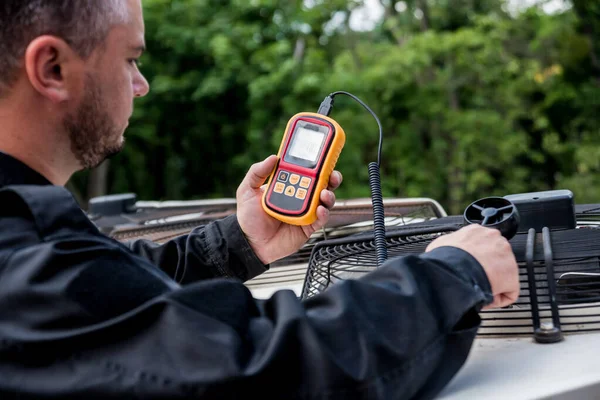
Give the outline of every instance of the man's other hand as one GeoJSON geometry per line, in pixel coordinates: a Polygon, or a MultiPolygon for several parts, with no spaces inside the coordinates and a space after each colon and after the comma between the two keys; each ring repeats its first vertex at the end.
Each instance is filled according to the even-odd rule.
{"type": "Polygon", "coordinates": [[[317,209],[317,219],[313,224],[305,226],[295,226],[283,223],[267,214],[262,207],[262,200],[263,192],[267,189],[264,185],[266,180],[270,175],[278,160],[277,156],[273,155],[263,161],[252,165],[243,181],[238,188],[236,195],[237,203],[237,217],[241,228],[247,238],[250,245],[258,257],[265,265],[294,253],[305,243],[315,231],[325,226],[329,218],[329,210],[334,206],[336,199],[333,191],[339,187],[342,181],[342,175],[339,171],[335,171],[331,174],[328,188],[320,193],[321,204],[317,209]]]}
{"type": "Polygon", "coordinates": [[[514,254],[508,240],[502,236],[498,229],[488,228],[473,223],[453,233],[442,236],[430,243],[425,252],[427,252],[439,247],[450,246],[459,248],[471,254],[482,266],[486,273],[491,286],[494,299],[493,303],[484,308],[495,308],[508,306],[516,301],[519,295],[520,286],[519,282],[518,267],[514,254]]]}

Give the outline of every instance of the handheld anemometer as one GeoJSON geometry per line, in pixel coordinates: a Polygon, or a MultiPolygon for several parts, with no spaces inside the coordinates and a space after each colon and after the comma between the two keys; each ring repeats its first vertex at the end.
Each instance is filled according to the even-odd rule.
{"type": "Polygon", "coordinates": [[[340,125],[329,117],[336,95],[347,95],[357,102],[373,116],[379,129],[378,161],[369,163],[369,180],[373,208],[374,236],[378,265],[383,264],[387,258],[387,252],[385,226],[385,216],[379,169],[380,171],[383,136],[383,129],[378,117],[365,103],[353,94],[343,91],[337,91],[328,95],[322,102],[317,113],[306,112],[297,114],[290,119],[280,146],[278,156],[279,160],[269,178],[267,187],[262,198],[263,208],[268,215],[291,225],[309,225],[317,220],[316,212],[320,201],[320,192],[328,186],[330,176],[334,169],[346,141],[346,134],[340,125]]]}
{"type": "Polygon", "coordinates": [[[376,241],[382,251],[381,259],[388,257],[382,242],[385,238],[383,222],[384,215],[379,172],[383,136],[381,123],[376,115],[367,105],[354,95],[343,91],[338,91],[328,95],[321,104],[317,113],[306,112],[298,113],[289,120],[278,153],[278,162],[269,178],[267,187],[262,198],[263,209],[271,216],[283,222],[293,225],[309,225],[317,220],[316,210],[319,204],[321,191],[327,188],[330,178],[346,141],[346,134],[340,125],[329,116],[336,96],[341,94],[351,97],[370,113],[375,119],[379,127],[379,149],[377,162],[369,164],[369,176],[373,202],[376,241]]]}
{"type": "Polygon", "coordinates": [[[295,115],[289,121],[278,154],[279,160],[269,179],[269,184],[263,196],[263,207],[268,214],[279,220],[292,225],[310,225],[317,219],[316,211],[319,204],[321,191],[326,188],[346,140],[345,132],[337,122],[326,115],[317,113],[304,112],[295,115]]]}

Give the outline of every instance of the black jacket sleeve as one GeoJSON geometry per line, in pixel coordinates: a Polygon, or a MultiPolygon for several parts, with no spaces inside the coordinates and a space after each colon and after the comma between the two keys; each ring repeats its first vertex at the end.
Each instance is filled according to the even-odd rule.
{"type": "Polygon", "coordinates": [[[236,277],[244,282],[265,272],[269,267],[261,262],[252,250],[239,226],[236,215],[231,215],[221,220],[217,220],[195,229],[189,234],[178,237],[164,244],[158,244],[151,241],[142,239],[124,243],[127,247],[135,253],[145,258],[163,270],[173,279],[182,284],[186,284],[201,280],[218,277],[236,277]]]}
{"type": "Polygon", "coordinates": [[[148,262],[118,246],[95,238],[80,237],[46,242],[18,250],[2,261],[0,272],[0,398],[130,398],[283,399],[432,399],[464,363],[480,322],[478,315],[481,306],[492,301],[489,283],[479,263],[464,251],[446,246],[424,255],[390,259],[385,265],[360,279],[341,282],[303,303],[290,291],[280,291],[267,300],[256,300],[238,279],[221,278],[179,286],[148,262]]]}

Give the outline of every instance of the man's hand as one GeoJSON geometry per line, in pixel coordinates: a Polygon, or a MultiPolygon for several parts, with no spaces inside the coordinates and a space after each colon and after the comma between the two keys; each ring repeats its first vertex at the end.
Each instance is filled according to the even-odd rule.
{"type": "Polygon", "coordinates": [[[494,299],[493,303],[484,308],[492,308],[505,307],[515,302],[518,298],[520,289],[517,263],[508,240],[501,236],[500,230],[485,227],[474,224],[465,227],[456,232],[442,236],[430,243],[425,252],[427,252],[439,247],[448,246],[457,247],[470,253],[482,266],[486,273],[491,286],[494,299]]]}
{"type": "Polygon", "coordinates": [[[294,226],[280,222],[269,215],[262,208],[262,196],[265,189],[263,185],[277,163],[277,156],[272,155],[262,162],[253,165],[238,188],[236,196],[237,202],[237,217],[241,228],[247,238],[250,245],[258,257],[264,264],[268,264],[296,252],[310,237],[315,231],[323,227],[329,219],[329,211],[335,204],[335,195],[332,191],[339,187],[342,181],[342,174],[335,170],[331,175],[328,189],[321,192],[320,199],[322,204],[317,209],[317,219],[313,224],[306,226],[294,226]]]}

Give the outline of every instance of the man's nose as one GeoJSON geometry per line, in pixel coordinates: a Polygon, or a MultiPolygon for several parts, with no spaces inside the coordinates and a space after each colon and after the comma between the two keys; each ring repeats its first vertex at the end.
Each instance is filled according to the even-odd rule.
{"type": "Polygon", "coordinates": [[[138,73],[134,81],[134,96],[137,97],[143,97],[147,95],[150,89],[149,84],[145,77],[139,72],[138,73]]]}

